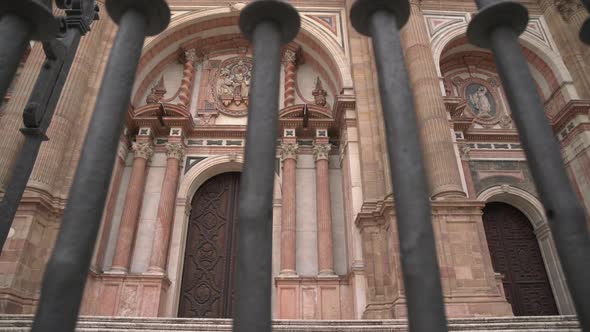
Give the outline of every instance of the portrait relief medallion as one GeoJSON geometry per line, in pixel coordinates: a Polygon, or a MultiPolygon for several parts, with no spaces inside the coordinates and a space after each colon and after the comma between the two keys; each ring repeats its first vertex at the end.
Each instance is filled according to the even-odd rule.
{"type": "Polygon", "coordinates": [[[481,84],[477,83],[471,83],[466,86],[465,95],[468,104],[472,112],[479,118],[486,120],[490,120],[496,118],[497,112],[496,102],[494,97],[487,87],[481,84]]]}
{"type": "Polygon", "coordinates": [[[213,96],[218,110],[228,115],[241,116],[246,114],[249,102],[249,94],[253,63],[251,58],[239,56],[224,60],[220,65],[215,78],[211,87],[213,96]]]}

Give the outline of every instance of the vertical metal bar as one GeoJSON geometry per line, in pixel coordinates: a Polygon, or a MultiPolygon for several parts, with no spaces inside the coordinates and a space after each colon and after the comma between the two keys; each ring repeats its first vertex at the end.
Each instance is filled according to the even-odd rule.
{"type": "Polygon", "coordinates": [[[41,144],[46,139],[45,134],[59,99],[77,50],[81,37],[81,31],[77,29],[69,29],[63,39],[67,49],[66,59],[46,59],[38,78],[28,103],[28,108],[43,117],[42,119],[35,119],[34,122],[40,121],[38,128],[25,128],[21,129],[25,137],[25,141],[17,159],[13,173],[6,189],[5,195],[0,203],[0,252],[3,247],[14,219],[19,204],[34,166],[41,144]]]}
{"type": "Polygon", "coordinates": [[[13,79],[26,48],[33,30],[32,25],[22,18],[13,14],[9,13],[0,17],[0,99],[4,98],[9,87],[13,79]]]}
{"type": "Polygon", "coordinates": [[[234,331],[271,331],[272,239],[272,204],[274,181],[274,166],[276,155],[278,116],[278,102],[280,78],[280,28],[272,22],[264,21],[257,25],[253,33],[253,57],[254,61],[252,87],[250,99],[245,155],[245,164],[241,178],[241,185],[239,205],[239,231],[238,250],[236,314],[234,324],[234,331]]]}
{"type": "Polygon", "coordinates": [[[560,151],[552,130],[545,116],[545,111],[527,63],[517,39],[519,34],[524,31],[528,20],[528,13],[524,7],[518,3],[477,0],[477,5],[480,10],[470,23],[468,35],[472,43],[478,46],[492,49],[498,70],[527,158],[534,180],[546,213],[556,246],[583,330],[590,331],[590,259],[590,239],[586,225],[584,212],[572,189],[564,167],[560,151]]]}
{"type": "Polygon", "coordinates": [[[33,326],[32,331],[74,331],[87,275],[103,210],[116,153],[116,148],[130,97],[136,71],[148,26],[148,18],[136,9],[127,9],[120,18],[119,28],[109,60],[98,97],[96,106],[82,151],[80,161],[71,191],[56,244],[44,275],[40,302],[33,326]]]}
{"type": "Polygon", "coordinates": [[[242,12],[240,18],[240,30],[252,41],[254,62],[249,106],[244,168],[241,177],[239,204],[237,272],[238,277],[233,330],[237,332],[271,332],[272,244],[272,206],[276,152],[279,102],[280,70],[280,47],[294,38],[298,31],[300,22],[296,10],[285,2],[274,0],[260,0],[250,3],[242,12]]]}
{"type": "Polygon", "coordinates": [[[369,17],[369,30],[372,37],[378,74],[379,87],[385,124],[387,147],[394,191],[397,226],[399,233],[403,278],[406,295],[410,330],[416,332],[447,331],[446,320],[432,224],[428,184],[422,156],[414,107],[408,76],[404,61],[395,15],[385,10],[378,10],[369,17]]]}

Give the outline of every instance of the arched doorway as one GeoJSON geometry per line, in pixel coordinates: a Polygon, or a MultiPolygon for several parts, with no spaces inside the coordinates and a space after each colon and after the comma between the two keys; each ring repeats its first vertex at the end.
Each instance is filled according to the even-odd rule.
{"type": "Polygon", "coordinates": [[[495,271],[503,275],[503,285],[507,300],[512,306],[514,315],[519,316],[552,315],[557,315],[558,311],[536,237],[531,224],[527,218],[522,212],[508,204],[497,202],[487,204],[483,211],[483,220],[487,241],[492,259],[492,263],[495,271]]]}
{"type": "Polygon", "coordinates": [[[232,308],[234,293],[235,261],[237,242],[237,219],[240,173],[232,172],[218,175],[205,182],[194,195],[191,205],[192,209],[189,219],[179,306],[178,317],[227,318],[232,316],[232,308]]]}

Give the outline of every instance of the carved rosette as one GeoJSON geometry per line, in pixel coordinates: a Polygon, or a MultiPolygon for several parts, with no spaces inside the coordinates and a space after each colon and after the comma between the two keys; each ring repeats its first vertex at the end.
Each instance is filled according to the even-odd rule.
{"type": "Polygon", "coordinates": [[[330,149],[331,151],[331,144],[327,143],[329,144],[316,144],[313,146],[313,150],[314,158],[316,161],[323,160],[328,160],[330,149]]]}
{"type": "Polygon", "coordinates": [[[153,155],[154,151],[152,146],[150,143],[146,142],[134,142],[132,146],[132,149],[134,153],[134,157],[137,158],[141,158],[145,159],[149,161],[153,155]]]}
{"type": "Polygon", "coordinates": [[[555,0],[555,4],[558,11],[564,20],[564,21],[569,22],[573,15],[579,11],[583,11],[584,9],[582,2],[577,0],[555,0]]]}
{"type": "Polygon", "coordinates": [[[281,143],[280,148],[280,150],[281,160],[284,161],[288,159],[292,159],[297,160],[297,152],[299,147],[298,144],[294,143],[281,143]]]}
{"type": "Polygon", "coordinates": [[[175,143],[166,143],[166,155],[168,159],[173,158],[182,161],[182,160],[184,156],[184,148],[181,144],[175,143]]]}

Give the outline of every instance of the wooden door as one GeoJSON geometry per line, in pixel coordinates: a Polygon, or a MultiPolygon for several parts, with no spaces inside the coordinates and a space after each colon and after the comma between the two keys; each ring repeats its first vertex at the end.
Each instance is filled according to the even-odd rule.
{"type": "Polygon", "coordinates": [[[484,209],[483,218],[487,241],[490,251],[495,272],[504,274],[503,284],[506,296],[513,309],[514,315],[519,316],[552,315],[558,315],[557,309],[536,237],[531,224],[525,215],[517,209],[507,204],[501,203],[488,203],[484,209]]]}
{"type": "Polygon", "coordinates": [[[183,317],[214,318],[227,318],[232,316],[232,306],[234,294],[235,258],[237,242],[237,214],[240,173],[224,173],[210,179],[199,188],[192,201],[192,208],[189,220],[178,316],[183,317]]]}

